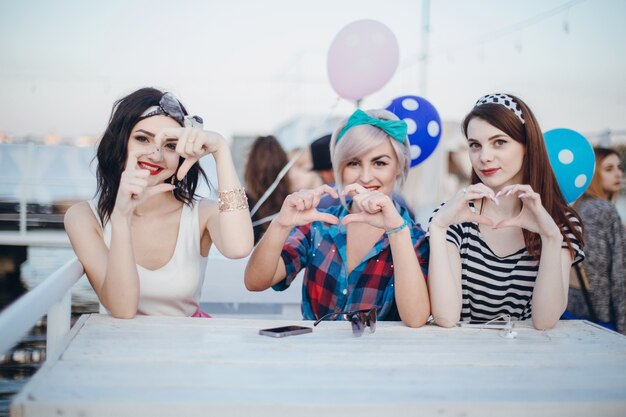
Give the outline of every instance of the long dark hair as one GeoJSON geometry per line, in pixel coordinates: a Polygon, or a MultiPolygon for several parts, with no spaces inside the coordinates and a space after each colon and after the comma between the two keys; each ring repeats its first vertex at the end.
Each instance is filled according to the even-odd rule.
{"type": "MultiPolygon", "coordinates": [[[[274,181],[281,170],[288,162],[287,154],[274,136],[261,136],[256,138],[251,146],[245,168],[244,177],[251,208],[260,198],[274,181]]],[[[267,199],[259,208],[253,217],[253,220],[261,219],[279,212],[285,199],[290,192],[291,186],[288,176],[286,174],[278,184],[276,188],[267,199]]],[[[255,244],[260,239],[269,226],[269,222],[254,227],[255,244]]]]}
{"type": "MultiPolygon", "coordinates": [[[[551,166],[540,127],[533,113],[523,101],[513,95],[507,94],[518,104],[522,112],[525,123],[522,123],[515,113],[501,104],[489,103],[474,107],[465,118],[462,125],[464,134],[467,139],[467,129],[470,121],[475,118],[481,119],[505,133],[513,139],[523,145],[526,150],[522,166],[523,174],[523,183],[531,186],[533,190],[540,195],[543,206],[560,228],[564,239],[573,257],[574,255],[571,241],[565,233],[564,228],[571,232],[582,248],[583,244],[582,232],[572,224],[569,216],[575,216],[578,220],[582,229],[582,223],[576,211],[566,203],[551,166]]],[[[538,259],[541,251],[541,240],[538,234],[522,229],[526,248],[533,258],[538,259]]],[[[471,184],[481,182],[475,171],[472,170],[471,184]]]]}
{"type": "MultiPolygon", "coordinates": [[[[114,207],[122,173],[127,159],[127,151],[128,141],[133,128],[141,119],[142,113],[151,106],[159,105],[160,100],[164,93],[154,88],[142,88],[120,99],[114,103],[109,122],[97,148],[96,158],[98,162],[96,175],[97,179],[98,214],[102,223],[106,223],[109,219],[114,207]]],[[[193,205],[196,190],[200,176],[208,183],[206,174],[197,162],[192,167],[184,178],[177,183],[177,187],[173,192],[174,197],[185,204],[193,205]]],[[[185,158],[180,157],[179,162],[179,167],[185,158]]],[[[184,113],[187,114],[186,109],[181,105],[184,113]]],[[[168,178],[165,182],[170,182],[172,178],[168,178]]]]}

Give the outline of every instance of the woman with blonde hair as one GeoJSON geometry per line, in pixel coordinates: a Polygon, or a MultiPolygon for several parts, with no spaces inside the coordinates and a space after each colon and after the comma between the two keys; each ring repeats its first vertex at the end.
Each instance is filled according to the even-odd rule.
{"type": "Polygon", "coordinates": [[[394,204],[390,196],[395,187],[406,178],[410,160],[406,124],[390,112],[383,110],[357,111],[336,129],[331,138],[331,155],[339,193],[327,185],[292,193],[286,198],[279,214],[273,221],[252,254],[245,273],[245,284],[251,291],[261,291],[272,287],[276,290],[283,290],[289,286],[299,271],[305,269],[302,293],[302,315],[306,320],[343,319],[351,320],[355,330],[354,313],[368,312],[368,320],[401,320],[409,326],[416,327],[425,324],[430,312],[429,301],[425,280],[425,266],[428,250],[423,231],[412,220],[406,210],[394,204]],[[317,206],[321,197],[327,194],[337,198],[341,195],[342,204],[318,211],[317,206]],[[345,195],[352,195],[352,201],[346,204],[345,195]]]}

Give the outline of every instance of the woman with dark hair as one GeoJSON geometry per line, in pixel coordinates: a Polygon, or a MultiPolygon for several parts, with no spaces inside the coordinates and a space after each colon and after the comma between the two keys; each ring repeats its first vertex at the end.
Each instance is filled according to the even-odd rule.
{"type": "Polygon", "coordinates": [[[219,133],[202,130],[202,118],[188,115],[184,107],[171,93],[165,93],[153,88],[143,88],[121,99],[114,104],[110,120],[97,149],[97,190],[95,200],[76,204],[65,215],[65,227],[74,249],[101,304],[116,318],[131,318],[138,314],[206,317],[198,307],[209,248],[214,243],[220,252],[230,258],[246,257],[252,248],[253,238],[246,197],[237,177],[227,143],[219,133]],[[198,160],[210,153],[216,162],[219,201],[199,200],[195,194],[199,179],[206,178],[198,160]]]}
{"type": "MultiPolygon", "coordinates": [[[[250,206],[255,207],[259,200],[272,185],[288,162],[287,154],[274,136],[259,136],[251,146],[245,168],[244,175],[250,206]]],[[[290,178],[286,174],[278,183],[275,188],[261,204],[253,215],[252,220],[259,223],[254,225],[254,242],[257,243],[266,231],[273,215],[278,213],[291,188],[290,178]]]]}
{"type": "Polygon", "coordinates": [[[536,329],[550,329],[557,323],[567,304],[569,273],[572,264],[582,261],[582,230],[578,216],[565,202],[550,164],[540,128],[532,112],[523,101],[513,95],[492,94],[481,97],[463,122],[463,131],[468,141],[470,158],[473,169],[471,185],[462,190],[434,212],[429,227],[431,254],[429,266],[429,286],[433,319],[439,326],[450,327],[461,321],[490,320],[503,316],[516,320],[531,319],[536,329]]]}
{"type": "Polygon", "coordinates": [[[613,202],[620,193],[622,177],[619,154],[613,149],[595,148],[596,163],[594,176],[589,187],[583,195],[574,205],[580,215],[584,225],[586,259],[583,266],[588,280],[588,288],[570,288],[567,312],[571,316],[582,319],[592,320],[626,335],[626,230],[613,202]],[[588,303],[586,299],[584,291],[587,291],[588,303]]]}

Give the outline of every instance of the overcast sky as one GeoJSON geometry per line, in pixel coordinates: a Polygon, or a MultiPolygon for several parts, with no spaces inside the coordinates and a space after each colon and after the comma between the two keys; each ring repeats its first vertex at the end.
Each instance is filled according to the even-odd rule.
{"type": "Polygon", "coordinates": [[[144,0],[69,1],[0,0],[0,131],[15,135],[56,133],[63,136],[100,135],[108,119],[113,101],[141,86],[155,86],[174,92],[191,112],[204,116],[205,126],[229,136],[235,133],[267,134],[297,114],[342,115],[350,113],[354,104],[338,99],[327,79],[326,56],[333,37],[346,25],[361,18],[375,19],[388,26],[398,39],[401,61],[390,83],[364,100],[363,108],[381,107],[395,97],[407,94],[422,95],[433,103],[444,120],[460,120],[479,96],[492,91],[509,91],[522,97],[536,113],[544,131],[556,127],[568,127],[584,133],[626,129],[626,1],[614,0],[445,0],[431,1],[427,72],[422,71],[418,59],[422,42],[422,1],[345,0],[181,1],[144,0]],[[426,77],[426,91],[419,91],[420,77],[426,77]]]}

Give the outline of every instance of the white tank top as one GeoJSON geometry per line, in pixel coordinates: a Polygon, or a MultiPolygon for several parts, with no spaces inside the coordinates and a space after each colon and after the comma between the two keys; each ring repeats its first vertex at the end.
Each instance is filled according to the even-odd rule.
{"type": "MultiPolygon", "coordinates": [[[[191,316],[198,310],[200,297],[208,258],[200,255],[199,204],[195,204],[193,207],[183,206],[176,245],[172,258],[162,267],[156,270],[149,270],[137,264],[137,269],[140,282],[140,298],[137,314],[146,315],[179,316],[191,316]]],[[[110,248],[111,239],[111,225],[108,221],[103,228],[104,243],[110,248]]],[[[89,204],[101,226],[95,202],[89,200],[89,204]]]]}

